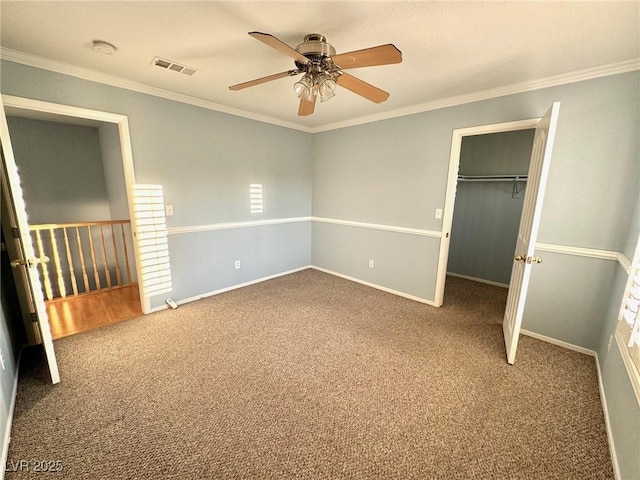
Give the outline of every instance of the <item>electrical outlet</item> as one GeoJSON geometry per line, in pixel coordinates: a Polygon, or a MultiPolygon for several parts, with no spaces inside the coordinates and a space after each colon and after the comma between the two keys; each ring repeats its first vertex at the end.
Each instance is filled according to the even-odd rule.
{"type": "Polygon", "coordinates": [[[235,263],[235,269],[240,269],[241,267],[241,265],[240,260],[236,260],[235,263]]]}
{"type": "Polygon", "coordinates": [[[443,214],[443,210],[441,209],[436,209],[435,214],[435,218],[437,219],[441,219],[443,214]]]}
{"type": "Polygon", "coordinates": [[[374,268],[374,262],[373,260],[369,260],[369,264],[368,262],[369,268],[374,268]]]}

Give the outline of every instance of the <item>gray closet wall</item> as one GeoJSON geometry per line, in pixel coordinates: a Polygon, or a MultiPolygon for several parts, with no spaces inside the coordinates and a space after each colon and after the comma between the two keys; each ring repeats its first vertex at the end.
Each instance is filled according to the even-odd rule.
{"type": "MultiPolygon", "coordinates": [[[[467,181],[458,183],[454,211],[448,265],[448,273],[470,277],[504,285],[509,285],[513,257],[522,208],[526,183],[520,181],[516,185],[519,193],[514,194],[514,182],[494,182],[467,181]]],[[[460,176],[473,176],[527,174],[533,141],[534,129],[464,137],[462,144],[459,171],[460,176]]]]}
{"type": "Polygon", "coordinates": [[[103,170],[101,148],[97,128],[17,117],[7,117],[15,158],[22,177],[24,194],[30,224],[37,224],[111,220],[110,204],[103,170]]]}

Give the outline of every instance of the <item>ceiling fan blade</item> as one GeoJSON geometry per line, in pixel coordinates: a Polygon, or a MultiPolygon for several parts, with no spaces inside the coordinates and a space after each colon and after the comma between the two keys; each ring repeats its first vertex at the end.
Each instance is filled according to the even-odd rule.
{"type": "Polygon", "coordinates": [[[343,72],[337,79],[337,84],[375,103],[381,103],[387,100],[390,94],[362,80],[343,72]]]}
{"type": "Polygon", "coordinates": [[[331,57],[335,64],[344,69],[372,66],[400,63],[402,62],[402,53],[392,44],[387,44],[361,50],[335,55],[331,57]]]}
{"type": "Polygon", "coordinates": [[[305,64],[310,63],[308,59],[297,51],[277,38],[272,35],[264,33],[258,32],[249,32],[249,35],[258,40],[288,56],[301,63],[305,64]]]}
{"type": "Polygon", "coordinates": [[[298,70],[288,70],[290,71],[283,72],[260,78],[227,87],[231,90],[239,90],[257,85],[285,77],[299,75],[297,74],[302,73],[298,70]]]}
{"type": "Polygon", "coordinates": [[[308,116],[314,112],[315,105],[317,97],[317,95],[314,91],[310,101],[303,97],[301,99],[298,112],[298,116],[308,116]]]}

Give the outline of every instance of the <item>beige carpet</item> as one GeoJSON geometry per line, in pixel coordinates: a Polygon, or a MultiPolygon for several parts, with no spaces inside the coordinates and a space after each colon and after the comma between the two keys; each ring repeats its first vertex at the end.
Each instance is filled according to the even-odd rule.
{"type": "Polygon", "coordinates": [[[500,324],[506,290],[449,277],[444,308],[434,308],[315,271],[307,270],[166,311],[55,341],[63,383],[50,387],[42,359],[35,355],[24,356],[8,463],[20,460],[61,460],[64,469],[61,474],[37,475],[32,472],[8,472],[6,479],[41,478],[88,479],[344,479],[506,479],[530,478],[587,479],[613,478],[593,358],[522,336],[515,367],[506,364],[500,324]]]}

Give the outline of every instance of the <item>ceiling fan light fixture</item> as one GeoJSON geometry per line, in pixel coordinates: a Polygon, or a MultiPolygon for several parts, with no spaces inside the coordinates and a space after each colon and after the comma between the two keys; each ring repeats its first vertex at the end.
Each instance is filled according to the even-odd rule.
{"type": "Polygon", "coordinates": [[[327,74],[320,74],[317,79],[321,103],[328,100],[335,96],[336,82],[334,78],[327,74]]]}
{"type": "Polygon", "coordinates": [[[391,43],[336,55],[335,48],[326,42],[326,38],[320,34],[310,34],[304,37],[304,41],[294,49],[271,34],[253,31],[249,35],[294,60],[296,68],[250,81],[230,86],[228,90],[239,90],[279,79],[304,73],[302,79],[294,84],[294,90],[299,100],[298,116],[304,117],[313,114],[318,96],[324,102],[334,97],[337,84],[346,89],[374,103],[382,103],[388,99],[389,93],[342,71],[346,69],[402,63],[402,52],[391,43]]]}
{"type": "Polygon", "coordinates": [[[294,84],[294,90],[296,94],[300,99],[304,98],[310,100],[312,96],[313,88],[313,79],[306,73],[299,81],[294,84]]]}

